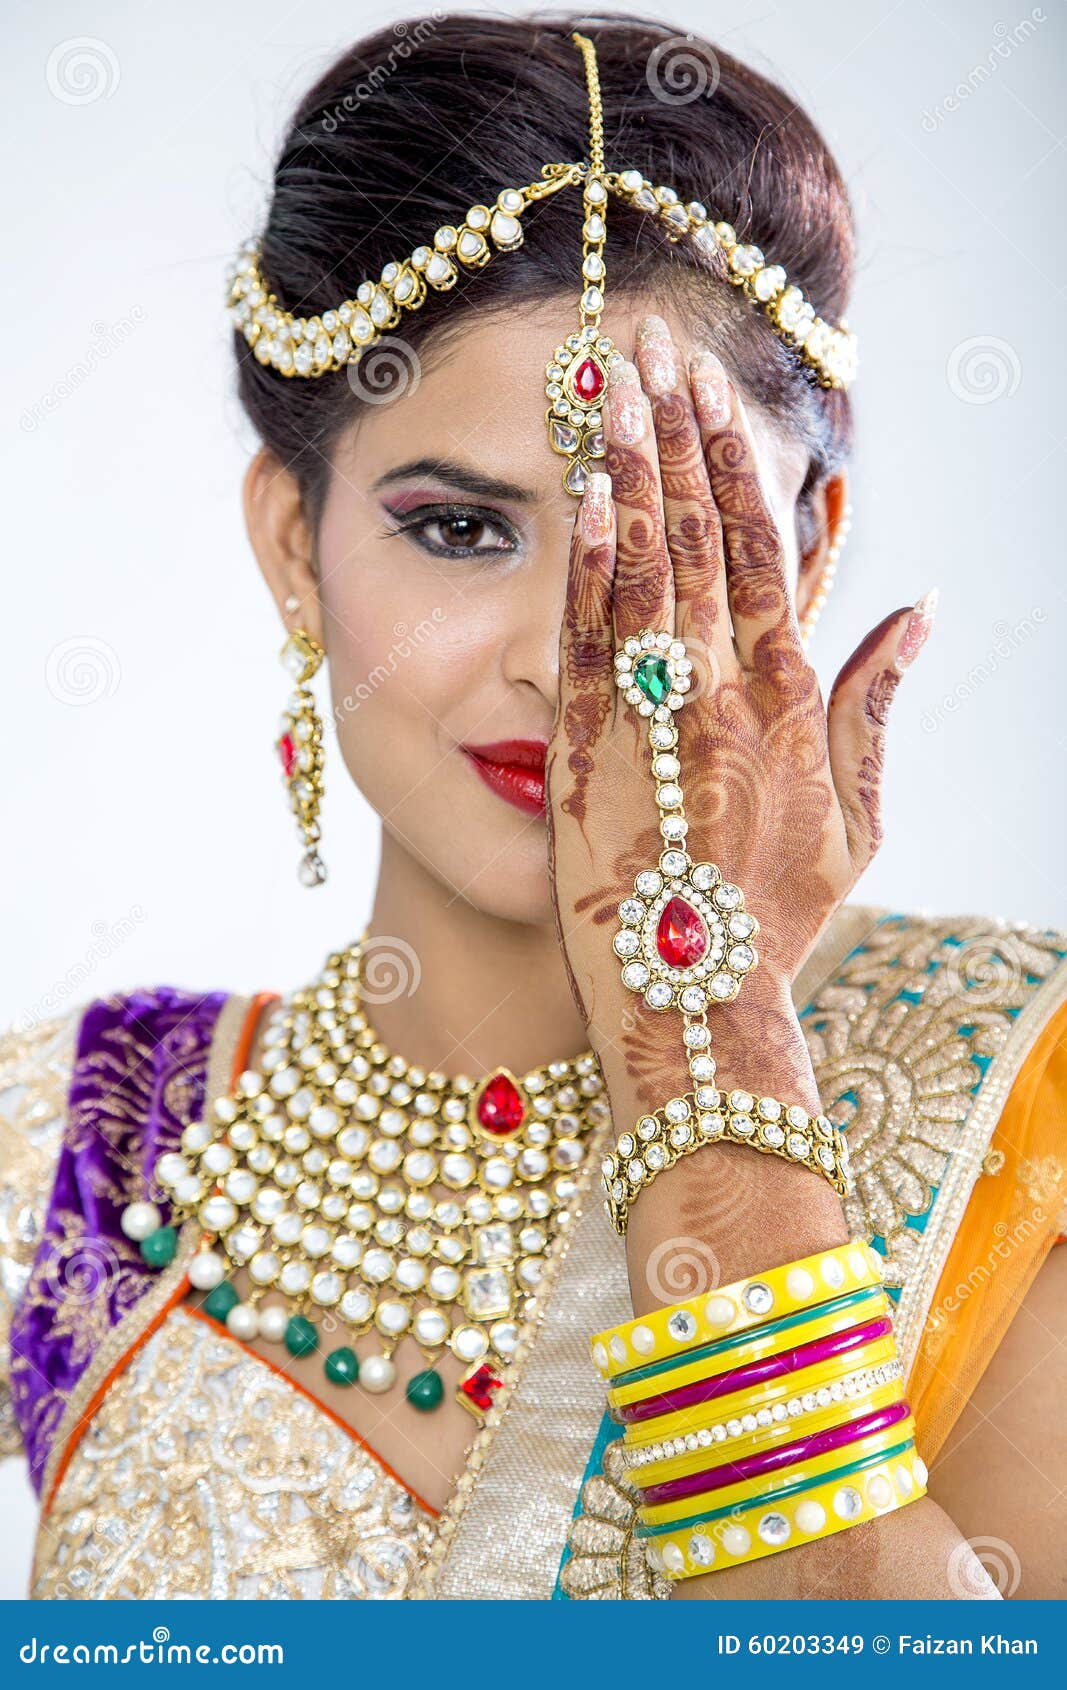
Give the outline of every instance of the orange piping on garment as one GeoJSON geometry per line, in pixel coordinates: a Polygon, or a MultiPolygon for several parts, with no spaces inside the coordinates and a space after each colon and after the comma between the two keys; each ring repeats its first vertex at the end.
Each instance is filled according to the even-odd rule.
{"type": "MultiPolygon", "coordinates": [[[[165,1305],[109,1371],[89,1401],[76,1434],[69,1439],[58,1464],[43,1510],[46,1516],[84,1433],[115,1379],[128,1365],[136,1353],[159,1328],[176,1305],[180,1303],[190,1288],[189,1275],[184,1275],[165,1305]]],[[[441,1513],[418,1494],[347,1422],[289,1374],[233,1336],[226,1327],[194,1307],[186,1311],[223,1334],[300,1393],[362,1448],[433,1518],[439,1518],[441,1513]]],[[[251,1001],[236,1044],[230,1079],[231,1090],[246,1066],[259,1018],[264,1008],[279,997],[277,993],[261,992],[251,1001]]]]}
{"type": "Polygon", "coordinates": [[[191,1308],[185,1311],[240,1347],[248,1355],[284,1381],[310,1402],[353,1441],[364,1449],[385,1472],[392,1478],[428,1513],[436,1519],[441,1512],[431,1505],[387,1463],[373,1447],[347,1422],[305,1386],[284,1369],[234,1336],[223,1323],[219,1322],[199,1308],[191,1308]]]}
{"type": "Polygon", "coordinates": [[[1034,1197],[1019,1180],[1021,1165],[1062,1161],[1067,1133],[1067,1004],[1062,1004],[1043,1027],[1021,1067],[1002,1110],[990,1147],[1006,1157],[1000,1173],[980,1176],[968,1203],[930,1305],[935,1319],[950,1298],[958,1305],[926,1328],[908,1384],[908,1396],[916,1421],[916,1441],[920,1454],[931,1464],[957,1420],[1041,1266],[1061,1235],[1059,1221],[1066,1191],[1056,1188],[1048,1198],[1034,1197]],[[1029,1228],[1024,1240],[1002,1259],[995,1249],[1024,1224],[1029,1228]],[[967,1277],[992,1260],[995,1264],[987,1276],[970,1288],[967,1277]],[[963,1299],[958,1296],[959,1287],[969,1287],[963,1299]]]}

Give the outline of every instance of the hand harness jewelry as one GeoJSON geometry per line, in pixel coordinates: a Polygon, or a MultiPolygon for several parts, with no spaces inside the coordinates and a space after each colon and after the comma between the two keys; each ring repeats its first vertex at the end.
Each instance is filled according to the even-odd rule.
{"type": "Polygon", "coordinates": [[[732,1001],[757,963],[758,920],[745,908],[744,893],[709,862],[695,861],[685,846],[690,824],[685,816],[675,717],[691,687],[692,666],[682,639],[647,628],[625,642],[614,658],[616,681],[626,700],[647,722],[663,848],[657,864],[641,870],[618,910],[621,925],[612,944],[622,962],[621,982],[655,1011],[680,1010],[684,1019],[683,1042],[695,1091],[669,1100],[660,1111],[643,1117],[632,1132],[624,1133],[602,1165],[610,1218],[618,1234],[625,1234],[629,1205],[643,1187],[680,1157],[710,1142],[727,1139],[804,1164],[823,1174],[842,1196],[849,1190],[848,1152],[843,1136],[823,1114],[811,1118],[805,1109],[736,1090],[725,1097],[715,1087],[716,1070],[707,1018],[709,1008],[732,1001]]]}
{"type": "Polygon", "coordinates": [[[583,56],[589,100],[589,158],[582,162],[544,164],[539,181],[502,190],[493,203],[471,206],[460,223],[438,227],[431,241],[383,268],[378,279],[364,279],[353,296],[317,313],[300,315],[283,307],[264,272],[257,242],[240,251],[229,283],[228,306],[235,326],[244,334],[258,361],[287,377],[319,377],[355,364],[410,311],[421,308],[430,290],[441,294],[454,288],[461,273],[482,269],[496,252],[512,252],[523,244],[521,217],[528,207],[570,186],[581,187],[583,202],[581,289],[578,327],[556,349],[546,368],[546,422],[551,449],[565,458],[563,487],[580,496],[590,469],[604,454],[600,406],[610,364],[620,356],[600,327],[607,281],[604,254],[608,198],[654,217],[671,243],[688,239],[704,265],[739,287],[820,386],[846,388],[856,373],[856,339],[846,326],[827,323],[783,270],[698,201],[684,203],[675,188],[651,183],[636,169],[605,169],[602,104],[594,43],[577,32],[572,38],[583,56]]]}
{"type": "Polygon", "coordinates": [[[180,1150],[162,1156],[154,1173],[171,1219],[152,1201],[128,1205],[121,1224],[152,1266],[165,1266],[176,1254],[178,1221],[194,1216],[204,1231],[203,1247],[189,1267],[192,1286],[210,1292],[203,1307],[239,1338],[279,1341],[296,1357],[316,1352],[331,1331],[337,1344],[324,1358],[328,1378],[377,1393],[390,1389],[398,1375],[393,1353],[405,1335],[414,1340],[426,1364],[406,1382],[407,1399],[422,1410],[439,1406],[445,1386],[434,1365],[447,1347],[465,1367],[457,1399],[480,1416],[498,1393],[519,1337],[519,1320],[536,1314],[539,1282],[568,1222],[589,1133],[610,1117],[599,1066],[592,1052],[516,1076],[503,1067],[480,1079],[425,1071],[391,1052],[379,1040],[364,1011],[360,969],[365,933],[359,944],[331,957],[317,981],[271,1011],[262,1062],[183,1133],[180,1150]],[[340,1325],[356,1334],[377,1331],[381,1352],[357,1358],[340,1325]],[[226,1277],[243,1267],[250,1287],[243,1298],[226,1277]]]}

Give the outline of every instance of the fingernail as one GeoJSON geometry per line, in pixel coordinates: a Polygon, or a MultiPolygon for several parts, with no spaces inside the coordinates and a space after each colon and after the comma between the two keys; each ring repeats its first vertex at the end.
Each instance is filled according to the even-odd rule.
{"type": "Polygon", "coordinates": [[[916,603],[905,624],[897,649],[895,664],[898,673],[902,674],[916,658],[926,641],[933,625],[939,598],[938,588],[928,592],[916,603]]]}
{"type": "Polygon", "coordinates": [[[713,352],[705,348],[694,354],[689,365],[693,388],[695,409],[700,423],[707,428],[723,428],[730,419],[732,407],[728,378],[720,361],[713,352]]]}
{"type": "Polygon", "coordinates": [[[607,405],[609,431],[614,440],[624,445],[635,445],[643,439],[645,431],[645,403],[637,368],[630,362],[625,360],[610,369],[607,405]]]}
{"type": "Polygon", "coordinates": [[[612,520],[612,484],[610,475],[602,472],[590,472],[583,493],[581,509],[581,531],[583,540],[588,543],[599,543],[606,539],[610,533],[612,520]]]}
{"type": "Polygon", "coordinates": [[[658,316],[650,315],[643,319],[637,332],[637,344],[646,391],[659,397],[667,396],[677,391],[678,377],[674,345],[667,323],[658,316]]]}

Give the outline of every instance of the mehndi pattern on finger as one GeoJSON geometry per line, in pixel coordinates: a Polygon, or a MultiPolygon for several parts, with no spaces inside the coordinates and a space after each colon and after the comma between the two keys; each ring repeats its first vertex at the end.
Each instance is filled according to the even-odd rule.
{"type": "Polygon", "coordinates": [[[707,1143],[729,1140],[792,1159],[821,1173],[844,1196],[850,1179],[845,1142],[826,1117],[764,1097],[758,1107],[748,1091],[732,1090],[726,1105],[715,1087],[716,1063],[712,1054],[708,1010],[736,999],[745,977],[758,965],[756,917],[745,908],[744,893],[711,862],[694,860],[686,845],[690,825],[685,815],[676,716],[691,689],[693,666],[683,641],[670,632],[645,628],[625,641],[614,655],[616,683],[628,704],[648,723],[648,738],[663,847],[656,865],[638,870],[632,892],[620,902],[613,948],[621,963],[621,982],[655,1011],[678,1010],[684,1018],[683,1042],[695,1093],[671,1100],[622,1136],[602,1167],[611,1224],[620,1235],[625,1234],[629,1207],[641,1188],[680,1157],[707,1143]]]}

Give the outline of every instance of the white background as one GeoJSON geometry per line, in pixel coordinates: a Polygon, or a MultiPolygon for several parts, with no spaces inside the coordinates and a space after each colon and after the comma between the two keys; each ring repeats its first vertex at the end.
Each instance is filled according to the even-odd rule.
{"type": "MultiPolygon", "coordinates": [[[[21,4],[8,11],[2,60],[5,161],[5,378],[15,424],[6,455],[3,787],[7,802],[0,1021],[49,1013],[118,987],[157,983],[248,991],[294,984],[362,926],[378,859],[375,819],[346,782],[334,781],[324,817],[333,879],[312,898],[296,885],[295,840],[270,745],[286,682],[276,664],[279,630],[243,537],[237,488],[250,443],[233,399],[221,291],[231,250],[259,224],[274,148],[297,96],[354,35],[411,14],[402,6],[338,8],[336,0],[21,4]]],[[[1065,612],[1061,549],[1064,290],[1063,7],[956,0],[774,5],[765,0],[680,0],[670,16],[778,77],[814,114],[841,160],[857,208],[862,256],[852,322],[861,338],[854,532],[812,653],[826,683],[867,626],[937,583],[943,591],[939,627],[893,707],[886,844],[860,895],[901,908],[994,913],[1065,927],[1062,663],[1065,612]]],[[[24,1593],[34,1508],[18,1466],[0,1473],[0,1596],[24,1593]]]]}

